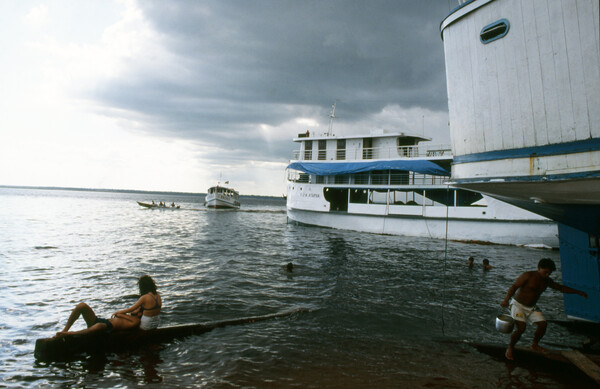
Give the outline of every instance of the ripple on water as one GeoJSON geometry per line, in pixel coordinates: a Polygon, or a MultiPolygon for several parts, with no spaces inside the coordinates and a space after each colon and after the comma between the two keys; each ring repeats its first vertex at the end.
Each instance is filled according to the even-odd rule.
{"type": "MultiPolygon", "coordinates": [[[[15,192],[0,188],[3,205],[0,217],[10,236],[0,241],[0,261],[6,270],[0,273],[0,290],[5,291],[0,302],[0,383],[17,387],[131,387],[160,382],[166,387],[288,387],[292,388],[399,387],[486,387],[533,386],[557,388],[584,383],[574,372],[569,381],[556,372],[515,370],[470,349],[435,341],[448,338],[503,343],[507,338],[494,330],[493,319],[507,288],[522,271],[533,268],[542,255],[551,257],[559,264],[557,252],[505,246],[483,246],[450,242],[446,253],[444,241],[365,234],[287,225],[284,202],[249,203],[243,212],[157,212],[139,209],[135,201],[149,201],[138,194],[46,191],[15,192]],[[226,327],[151,348],[102,356],[89,356],[67,363],[36,363],[32,355],[35,339],[49,336],[62,327],[75,304],[84,300],[102,317],[133,303],[137,297],[137,278],[144,273],[154,276],[164,301],[162,325],[204,322],[273,313],[291,308],[308,307],[312,311],[242,326],[226,327]],[[465,268],[468,255],[489,259],[495,269],[486,273],[465,268]],[[281,267],[290,261],[296,265],[292,274],[281,267]]],[[[539,302],[553,318],[564,318],[561,296],[547,292],[539,302]]],[[[545,339],[549,342],[578,343],[579,339],[562,329],[551,327],[545,339]]],[[[201,210],[203,197],[182,196],[180,203],[201,210]]],[[[80,320],[75,328],[85,327],[80,320]]]]}

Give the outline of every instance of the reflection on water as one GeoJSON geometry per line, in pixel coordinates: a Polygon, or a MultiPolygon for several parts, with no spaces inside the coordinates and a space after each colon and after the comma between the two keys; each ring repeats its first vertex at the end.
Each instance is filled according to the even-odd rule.
{"type": "MultiPolygon", "coordinates": [[[[0,290],[4,291],[0,304],[0,385],[19,387],[59,386],[70,387],[129,387],[157,383],[167,387],[330,388],[365,387],[570,387],[575,383],[581,387],[590,384],[575,371],[506,365],[465,345],[464,341],[507,343],[508,337],[494,330],[494,320],[507,288],[522,271],[532,269],[543,255],[559,261],[557,252],[505,246],[483,246],[451,242],[433,240],[367,234],[286,224],[285,205],[280,199],[246,199],[240,212],[201,211],[203,196],[183,196],[161,199],[182,205],[181,211],[142,210],[135,202],[150,200],[138,194],[0,189],[0,237],[0,290]],[[33,358],[34,339],[49,336],[61,329],[74,305],[85,300],[102,318],[135,302],[137,279],[141,274],[152,274],[163,297],[162,325],[185,324],[268,314],[299,307],[311,308],[311,312],[246,325],[220,328],[200,335],[128,352],[86,357],[66,363],[37,363],[33,358]],[[467,268],[467,257],[473,255],[479,265],[484,257],[495,267],[490,272],[467,268]],[[289,261],[296,264],[292,274],[282,269],[289,261]]],[[[547,291],[538,302],[549,319],[564,319],[561,294],[547,291]]],[[[576,345],[583,339],[558,326],[549,326],[546,342],[576,345]]],[[[534,331],[527,329],[522,342],[529,342],[534,331]]]]}

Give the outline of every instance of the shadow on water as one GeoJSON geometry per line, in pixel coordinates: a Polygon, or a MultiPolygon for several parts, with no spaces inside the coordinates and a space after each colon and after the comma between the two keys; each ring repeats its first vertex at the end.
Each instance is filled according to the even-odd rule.
{"type": "Polygon", "coordinates": [[[160,345],[150,345],[139,349],[125,352],[105,354],[94,354],[81,356],[67,362],[51,362],[47,363],[35,362],[34,368],[46,370],[50,369],[60,373],[52,377],[38,377],[43,380],[47,380],[49,385],[66,385],[72,387],[85,387],[89,386],[107,388],[120,386],[124,382],[143,384],[157,384],[164,381],[159,371],[159,367],[163,362],[160,356],[161,351],[165,347],[160,345]]]}

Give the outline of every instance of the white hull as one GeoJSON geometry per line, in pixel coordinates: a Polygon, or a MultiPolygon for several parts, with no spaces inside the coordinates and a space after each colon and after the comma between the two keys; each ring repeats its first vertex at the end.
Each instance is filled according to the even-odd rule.
{"type": "Polygon", "coordinates": [[[600,90],[599,2],[583,0],[498,1],[478,0],[467,4],[449,15],[441,24],[445,50],[451,137],[454,160],[451,178],[460,186],[508,199],[551,204],[599,204],[600,172],[600,90]],[[511,26],[505,35],[487,44],[481,42],[479,33],[488,23],[503,20],[511,26]]]}
{"type": "Polygon", "coordinates": [[[207,195],[206,194],[204,205],[209,208],[229,208],[236,209],[240,208],[239,196],[238,192],[230,188],[223,187],[217,185],[217,186],[209,188],[207,195]]]}
{"type": "MultiPolygon", "coordinates": [[[[288,208],[287,213],[289,219],[293,222],[309,225],[379,234],[410,236],[437,239],[446,239],[446,220],[444,216],[436,217],[428,216],[392,215],[384,216],[361,214],[326,213],[288,208]]],[[[551,248],[558,247],[557,228],[555,223],[549,222],[514,221],[490,221],[471,219],[448,219],[447,239],[456,241],[513,245],[520,245],[551,248]]]]}
{"type": "Polygon", "coordinates": [[[205,201],[205,206],[209,208],[240,208],[240,206],[239,202],[230,200],[220,199],[214,198],[205,201]]]}
{"type": "Polygon", "coordinates": [[[288,188],[287,215],[290,221],[303,224],[372,233],[410,236],[461,241],[501,244],[558,247],[558,233],[556,224],[552,221],[510,205],[487,197],[488,206],[470,207],[422,206],[381,204],[348,204],[348,211],[330,211],[329,204],[323,197],[324,185],[304,184],[296,184],[288,188]]]}
{"type": "Polygon", "coordinates": [[[586,298],[571,294],[564,294],[565,313],[570,317],[600,322],[600,186],[600,2],[596,0],[541,0],[531,1],[509,0],[498,1],[476,0],[467,2],[452,12],[441,24],[445,53],[451,139],[453,152],[452,179],[456,186],[486,193],[555,220],[559,228],[562,283],[587,293],[586,298]]]}

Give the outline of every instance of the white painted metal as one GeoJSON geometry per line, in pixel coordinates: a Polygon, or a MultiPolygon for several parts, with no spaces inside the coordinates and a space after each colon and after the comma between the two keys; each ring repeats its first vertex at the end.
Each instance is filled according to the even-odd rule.
{"type": "Polygon", "coordinates": [[[500,1],[475,1],[467,6],[477,12],[457,12],[449,16],[442,24],[445,49],[452,148],[455,156],[489,151],[545,145],[600,137],[600,52],[598,39],[598,1],[582,0],[554,0],[536,1],[504,0],[500,1]],[[503,17],[510,22],[510,32],[504,37],[486,45],[480,42],[479,33],[484,26],[503,17]]]}
{"type": "Polygon", "coordinates": [[[553,203],[599,204],[598,190],[600,178],[584,177],[585,173],[600,171],[600,150],[561,150],[549,155],[537,155],[536,148],[600,138],[600,75],[599,0],[543,0],[531,1],[509,0],[476,0],[455,11],[444,20],[441,27],[445,50],[452,150],[458,162],[453,165],[452,178],[462,186],[505,198],[553,203]],[[501,19],[507,19],[511,27],[505,36],[487,44],[480,42],[480,32],[484,26],[501,19]],[[512,150],[528,148],[527,155],[508,156],[494,160],[460,161],[461,157],[487,152],[512,150]],[[524,183],[519,186],[505,179],[512,177],[524,183]],[[575,184],[567,190],[571,179],[575,184]],[[544,181],[550,175],[552,180],[544,181]]]}

